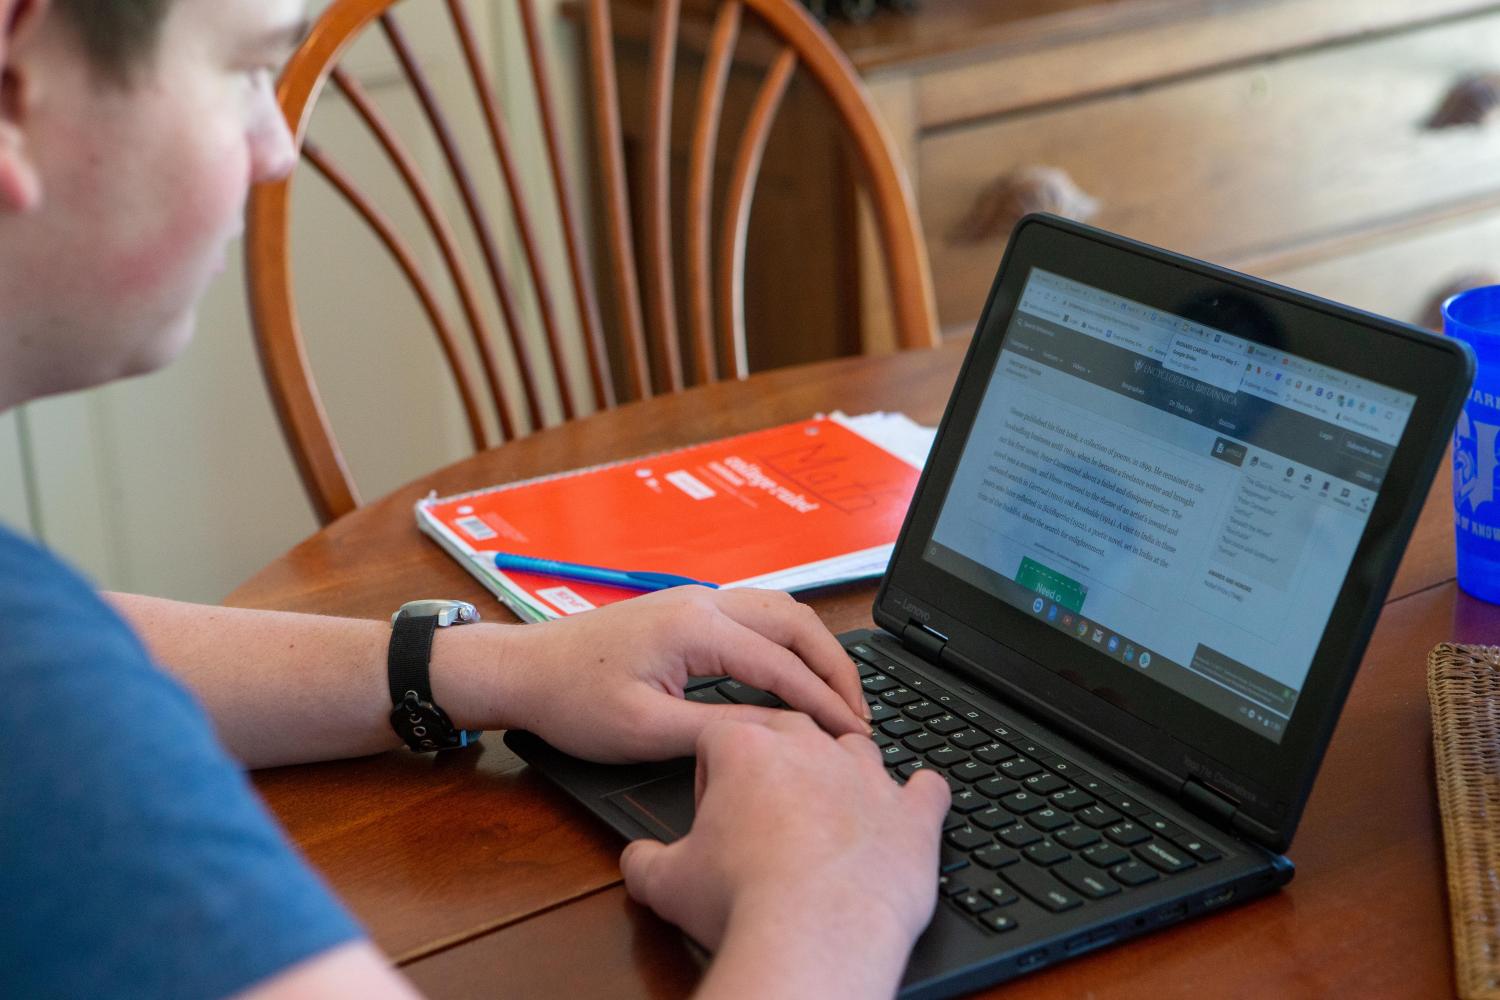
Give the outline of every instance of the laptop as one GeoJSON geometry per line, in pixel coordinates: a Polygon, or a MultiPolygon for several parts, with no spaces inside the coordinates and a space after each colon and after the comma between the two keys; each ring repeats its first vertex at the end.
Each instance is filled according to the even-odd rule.
{"type": "MultiPolygon", "coordinates": [[[[943,997],[973,990],[1275,891],[1294,875],[1287,851],[1335,723],[1472,378],[1473,360],[1466,347],[1426,332],[1058,218],[1030,215],[1015,228],[873,607],[875,627],[839,637],[858,666],[886,764],[897,781],[924,767],[946,775],[954,797],[943,835],[938,907],[907,964],[901,997],[943,997]]],[[[574,760],[527,733],[511,732],[506,744],[625,837],[677,838],[692,824],[692,761],[616,768],[574,760]]],[[[707,679],[686,694],[693,700],[777,704],[773,696],[728,679],[707,679]]]]}

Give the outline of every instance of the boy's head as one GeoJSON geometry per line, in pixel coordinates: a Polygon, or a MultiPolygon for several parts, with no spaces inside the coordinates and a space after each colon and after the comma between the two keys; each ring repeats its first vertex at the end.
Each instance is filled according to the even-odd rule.
{"type": "Polygon", "coordinates": [[[223,263],[224,248],[239,232],[248,184],[281,176],[296,162],[292,140],[275,102],[273,83],[277,70],[302,32],[305,0],[0,0],[0,411],[18,402],[156,369],[176,355],[191,334],[195,304],[223,263]]]}

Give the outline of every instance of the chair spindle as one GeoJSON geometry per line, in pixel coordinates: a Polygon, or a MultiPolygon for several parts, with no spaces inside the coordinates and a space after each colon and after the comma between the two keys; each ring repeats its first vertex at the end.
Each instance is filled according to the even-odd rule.
{"type": "Polygon", "coordinates": [[[667,392],[678,392],[684,387],[676,315],[671,228],[671,123],[681,0],[658,0],[651,31],[649,82],[647,89],[644,180],[645,250],[645,295],[648,321],[660,374],[658,384],[667,392]]]}
{"type": "Polygon", "coordinates": [[[582,325],[595,404],[599,408],[613,408],[616,404],[616,395],[607,354],[593,273],[583,249],[583,242],[577,223],[576,199],[564,162],[552,89],[542,58],[543,43],[537,20],[535,0],[520,0],[520,9],[527,50],[528,62],[536,94],[554,190],[557,215],[561,222],[579,321],[582,325]]]}
{"type": "Polygon", "coordinates": [[[455,379],[471,437],[477,451],[492,447],[494,442],[484,421],[473,373],[459,349],[451,326],[412,250],[400,237],[391,221],[367,199],[346,173],[336,166],[317,144],[309,140],[304,142],[302,156],[351,206],[364,220],[394,258],[435,330],[444,356],[455,379]]]}
{"type": "Polygon", "coordinates": [[[721,235],[720,260],[721,357],[732,378],[743,379],[749,376],[744,311],[744,272],[749,218],[755,187],[771,128],[798,62],[796,52],[783,46],[769,69],[753,104],[732,168],[721,235]]]}
{"type": "Polygon", "coordinates": [[[730,0],[721,7],[716,17],[702,74],[695,126],[690,154],[689,187],[686,211],[686,264],[689,283],[691,342],[694,346],[697,381],[702,384],[716,380],[719,367],[713,329],[712,253],[713,177],[724,98],[742,16],[742,8],[738,0],[730,0]]]}
{"type": "Polygon", "coordinates": [[[640,291],[637,276],[628,197],[609,0],[588,0],[588,42],[591,78],[603,190],[602,195],[608,219],[609,241],[630,383],[636,398],[650,398],[653,394],[644,334],[640,291]]]}
{"type": "Polygon", "coordinates": [[[428,226],[455,286],[472,335],[478,346],[486,377],[499,417],[504,439],[515,437],[515,424],[505,403],[500,360],[495,356],[494,338],[480,309],[472,280],[458,248],[456,235],[437,205],[435,197],[414,160],[359,83],[341,67],[334,67],[330,77],[370,129],[405,182],[428,226]]]}
{"type": "MultiPolygon", "coordinates": [[[[447,8],[487,126],[492,147],[499,163],[517,233],[522,244],[541,320],[564,419],[570,420],[578,415],[562,350],[556,313],[541,264],[541,258],[524,191],[521,186],[510,139],[478,51],[464,0],[447,0],[447,8]]],[[[523,371],[528,377],[528,389],[538,401],[540,397],[530,377],[530,365],[523,362],[523,371]]],[[[541,416],[538,409],[532,418],[540,422],[541,416]]],[[[491,268],[499,276],[498,264],[491,268]]],[[[503,287],[497,280],[497,289],[503,287]]]]}
{"type": "MultiPolygon", "coordinates": [[[[543,421],[535,372],[525,340],[523,320],[517,307],[513,288],[501,264],[497,245],[480,203],[476,188],[448,121],[439,104],[427,75],[411,48],[393,13],[388,11],[380,17],[380,25],[417,98],[440,149],[464,206],[494,288],[522,385],[527,416],[532,429],[541,428],[543,421]]],[[[494,405],[499,409],[503,404],[498,393],[494,405]]]]}

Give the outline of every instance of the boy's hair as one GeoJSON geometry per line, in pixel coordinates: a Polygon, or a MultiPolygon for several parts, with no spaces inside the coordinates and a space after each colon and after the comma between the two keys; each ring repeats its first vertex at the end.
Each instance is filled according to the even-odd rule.
{"type": "Polygon", "coordinates": [[[86,54],[96,69],[108,77],[121,82],[129,79],[130,72],[153,55],[162,24],[173,0],[54,0],[55,9],[76,31],[86,54]]]}

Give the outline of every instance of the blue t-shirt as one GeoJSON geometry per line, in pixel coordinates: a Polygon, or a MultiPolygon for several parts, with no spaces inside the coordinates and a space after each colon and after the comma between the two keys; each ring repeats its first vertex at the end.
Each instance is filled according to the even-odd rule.
{"type": "Polygon", "coordinates": [[[131,630],[84,581],[43,550],[0,528],[0,993],[8,997],[217,998],[243,989],[362,933],[279,832],[236,763],[220,748],[207,715],[181,686],[157,668],[131,630]]]}

